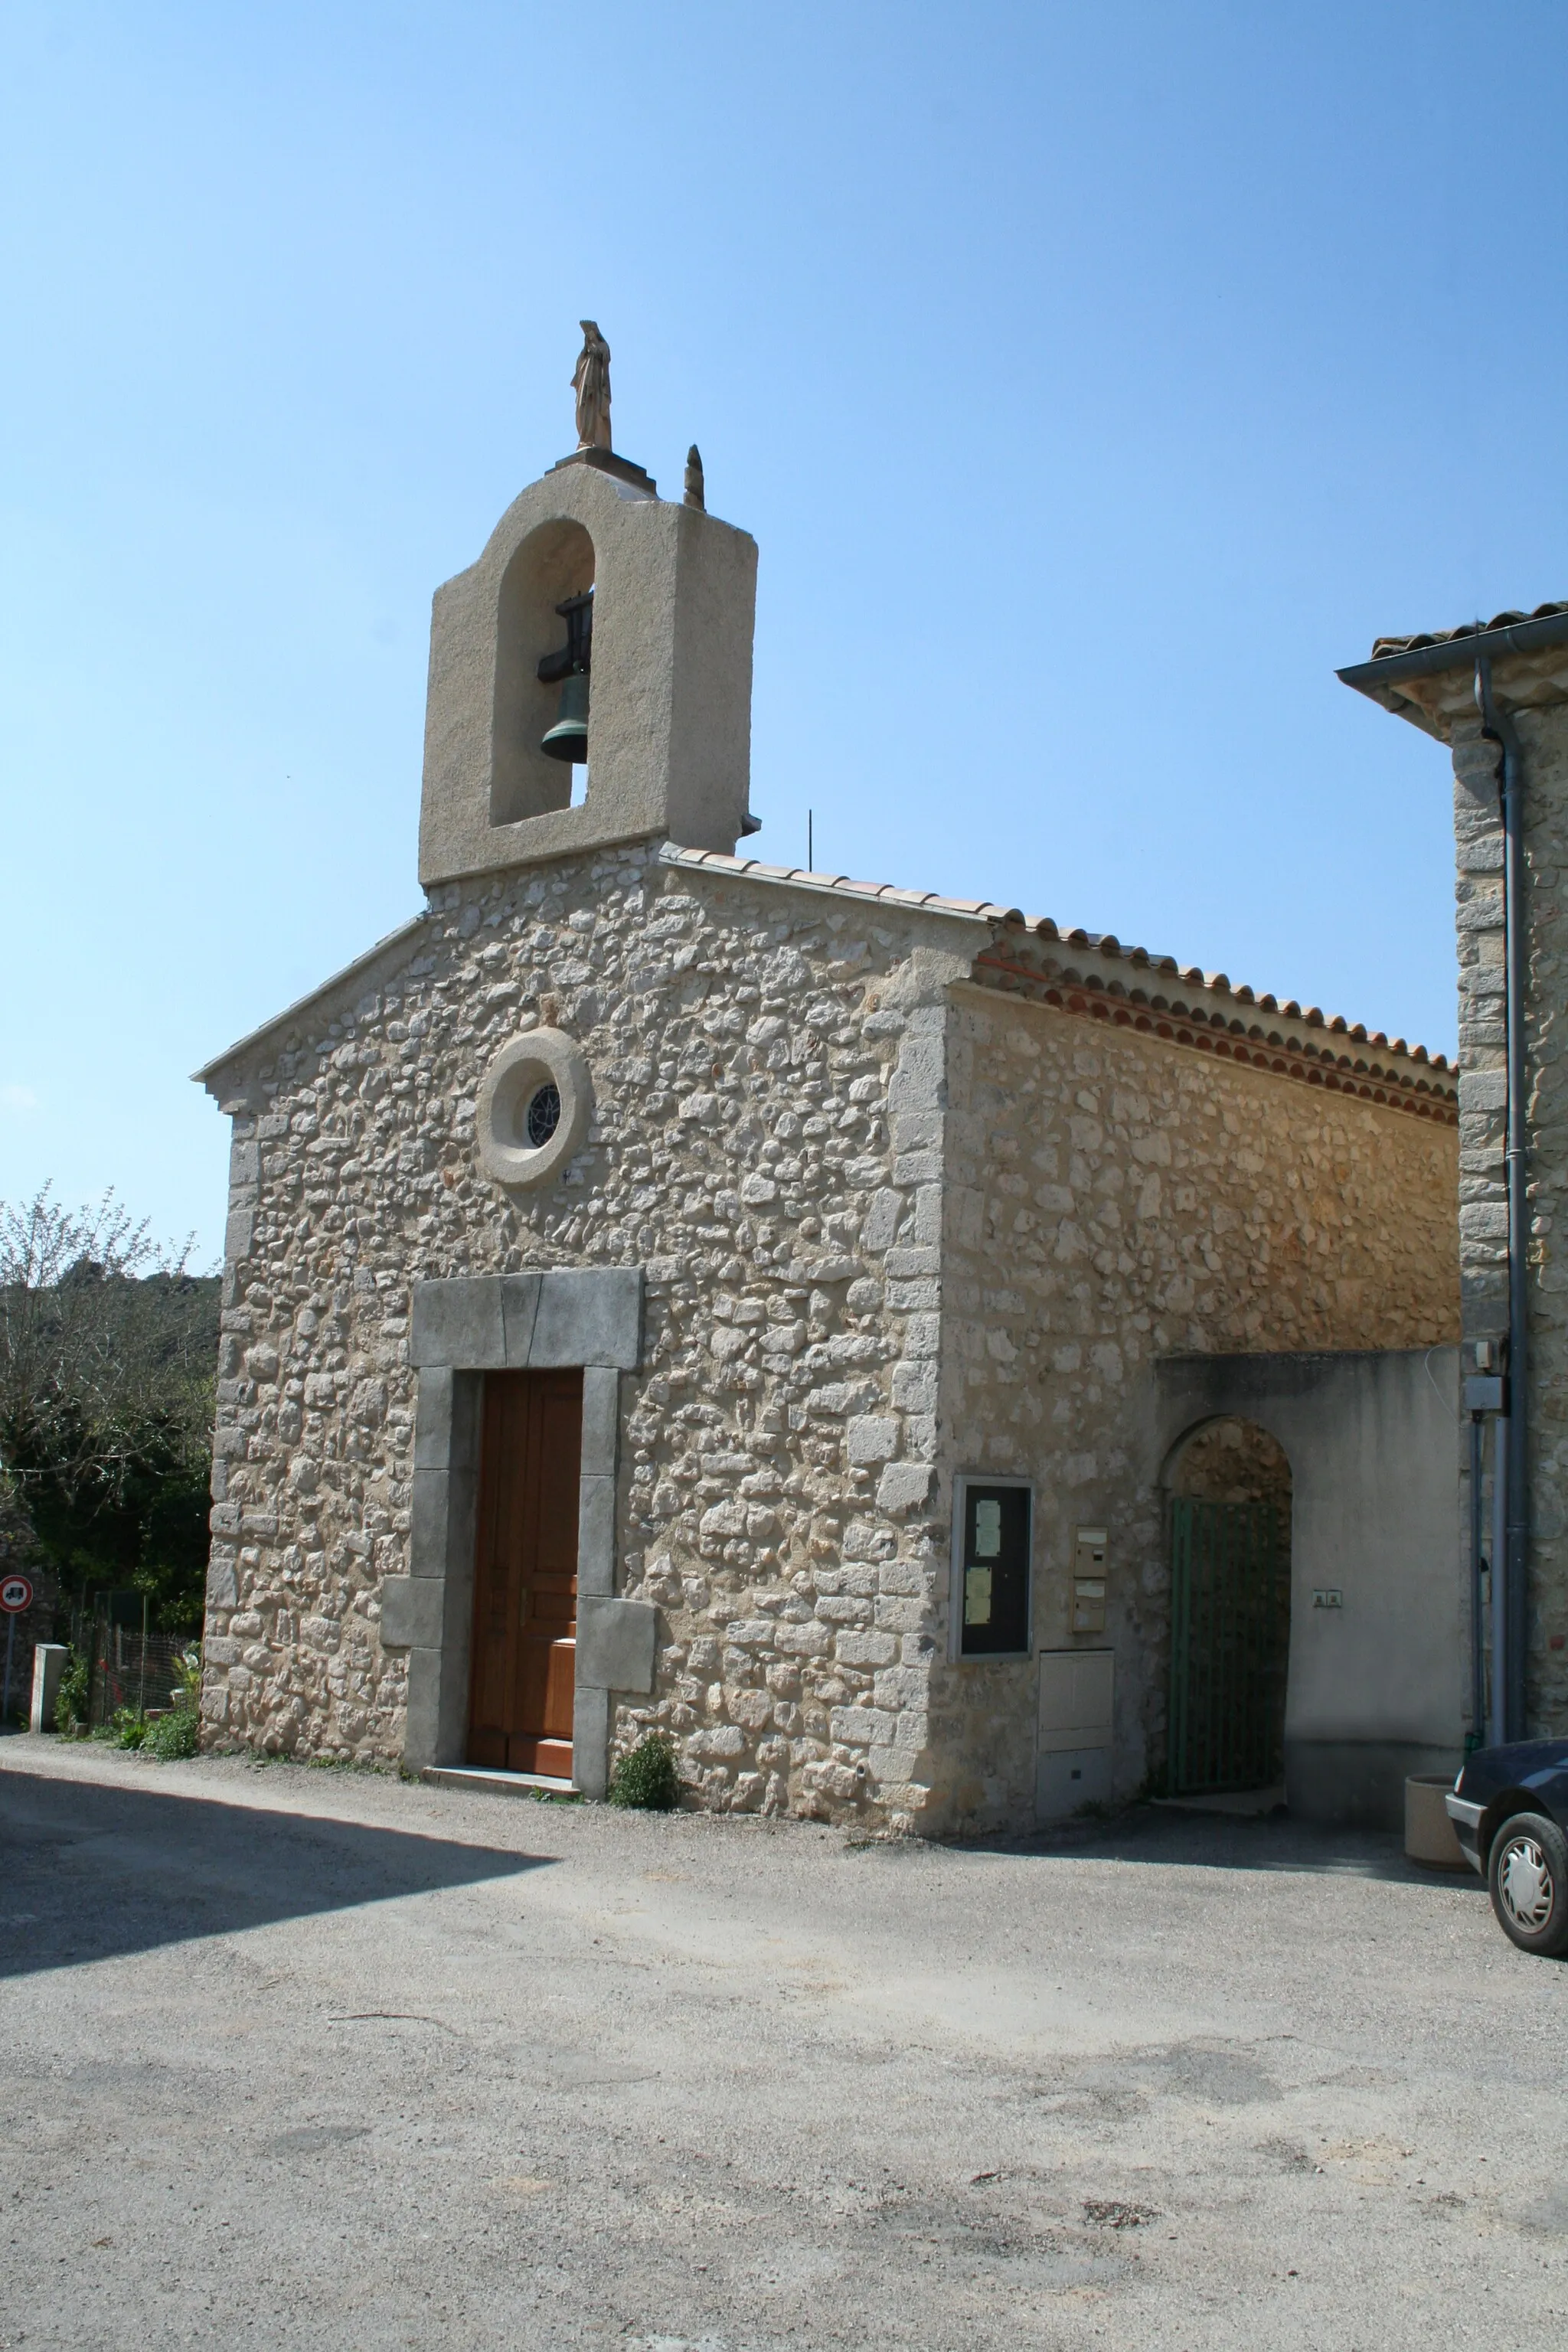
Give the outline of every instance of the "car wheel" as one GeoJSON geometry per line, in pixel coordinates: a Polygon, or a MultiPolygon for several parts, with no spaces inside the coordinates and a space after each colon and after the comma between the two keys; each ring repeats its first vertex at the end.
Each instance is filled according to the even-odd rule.
{"type": "Polygon", "coordinates": [[[1556,1957],[1568,1949],[1568,1841],[1554,1822],[1541,1815],[1522,1813],[1507,1820],[1492,1842],[1489,1863],[1489,1884],[1493,1909],[1503,1930],[1519,1948],[1530,1953],[1556,1957]]]}

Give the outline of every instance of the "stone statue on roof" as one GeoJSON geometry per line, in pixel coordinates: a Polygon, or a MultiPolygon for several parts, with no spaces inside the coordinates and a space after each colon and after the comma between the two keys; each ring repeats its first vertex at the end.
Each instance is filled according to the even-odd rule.
{"type": "Polygon", "coordinates": [[[600,448],[608,451],[612,446],[610,418],[611,394],[609,367],[611,355],[609,348],[594,320],[580,320],[585,339],[571,382],[576,396],[576,419],[579,449],[600,448]]]}

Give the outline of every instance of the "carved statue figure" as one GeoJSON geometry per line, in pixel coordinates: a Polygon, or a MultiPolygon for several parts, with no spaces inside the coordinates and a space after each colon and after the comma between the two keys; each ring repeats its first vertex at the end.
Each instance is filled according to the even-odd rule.
{"type": "Polygon", "coordinates": [[[611,394],[609,367],[611,352],[595,322],[587,319],[580,321],[585,340],[571,382],[576,396],[576,421],[579,448],[599,447],[607,451],[612,447],[610,418],[611,394]]]}

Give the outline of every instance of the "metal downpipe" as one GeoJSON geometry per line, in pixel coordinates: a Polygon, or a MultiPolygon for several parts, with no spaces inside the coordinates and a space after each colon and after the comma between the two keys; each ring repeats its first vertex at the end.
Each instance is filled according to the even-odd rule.
{"type": "Polygon", "coordinates": [[[1471,1730],[1469,1745],[1484,1747],[1489,1712],[1486,1664],[1487,1647],[1483,1578],[1485,1552],[1483,1491],[1485,1418],[1474,1412],[1469,1419],[1469,1583],[1471,1694],[1471,1730]]]}
{"type": "Polygon", "coordinates": [[[1503,1635],[1500,1696],[1503,1711],[1491,1727],[1493,1739],[1516,1740],[1526,1737],[1525,1697],[1529,1535],[1528,1457],[1528,1243],[1525,991],[1526,932],[1521,808],[1521,750],[1511,719],[1492,699],[1490,659],[1483,655],[1476,664],[1476,691],[1485,739],[1500,745],[1502,756],[1500,781],[1504,835],[1506,1134],[1505,1164],[1508,1218],[1508,1416],[1501,1425],[1494,1480],[1500,1476],[1506,1497],[1506,1529],[1500,1609],[1496,1612],[1503,1635]]]}
{"type": "Polygon", "coordinates": [[[1493,1422],[1493,1456],[1490,1633],[1491,1636],[1491,1707],[1489,1738],[1493,1745],[1506,1740],[1508,1659],[1506,1580],[1503,1566],[1507,1556],[1508,1417],[1500,1415],[1493,1422]]]}

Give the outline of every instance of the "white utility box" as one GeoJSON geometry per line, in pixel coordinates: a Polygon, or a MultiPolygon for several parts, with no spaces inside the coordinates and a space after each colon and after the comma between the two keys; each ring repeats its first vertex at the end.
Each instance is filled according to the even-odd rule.
{"type": "Polygon", "coordinates": [[[1092,1802],[1110,1801],[1113,1729],[1114,1654],[1108,1649],[1040,1652],[1036,1817],[1042,1822],[1060,1819],[1092,1802]]]}

